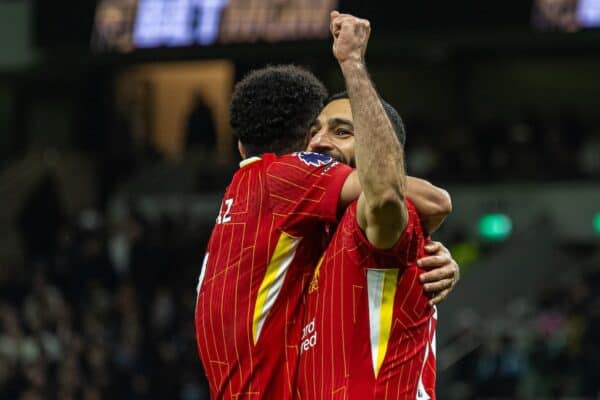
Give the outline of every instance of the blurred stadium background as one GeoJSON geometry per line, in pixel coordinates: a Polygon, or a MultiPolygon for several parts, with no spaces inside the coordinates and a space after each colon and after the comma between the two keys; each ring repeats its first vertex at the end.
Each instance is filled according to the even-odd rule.
{"type": "Polygon", "coordinates": [[[438,235],[461,265],[462,282],[440,308],[438,393],[441,399],[600,399],[600,53],[600,0],[584,0],[393,2],[271,0],[77,0],[0,0],[0,399],[207,399],[207,389],[195,348],[193,324],[195,289],[205,244],[216,215],[221,193],[238,161],[228,122],[227,105],[233,84],[251,68],[290,61],[311,68],[334,93],[344,86],[331,52],[327,29],[328,10],[335,8],[371,19],[373,30],[367,58],[372,77],[383,97],[396,106],[407,123],[409,172],[447,188],[453,194],[454,212],[438,235]]]}

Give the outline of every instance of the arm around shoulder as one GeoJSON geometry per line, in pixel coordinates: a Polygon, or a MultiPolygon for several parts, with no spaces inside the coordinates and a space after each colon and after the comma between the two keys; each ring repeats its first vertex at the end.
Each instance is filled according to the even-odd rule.
{"type": "Polygon", "coordinates": [[[452,211],[452,203],[450,195],[447,191],[432,184],[425,180],[413,177],[407,177],[407,195],[415,205],[421,219],[424,229],[430,234],[436,231],[441,225],[445,219],[452,211]]]}

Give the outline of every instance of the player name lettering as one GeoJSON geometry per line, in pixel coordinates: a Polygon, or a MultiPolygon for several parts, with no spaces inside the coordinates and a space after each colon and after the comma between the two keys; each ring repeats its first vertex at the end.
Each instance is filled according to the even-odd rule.
{"type": "Polygon", "coordinates": [[[217,217],[216,220],[216,224],[220,224],[230,222],[231,220],[231,215],[230,215],[232,204],[233,206],[233,198],[229,198],[224,201],[226,208],[223,212],[223,204],[222,204],[220,209],[221,211],[217,217]]]}

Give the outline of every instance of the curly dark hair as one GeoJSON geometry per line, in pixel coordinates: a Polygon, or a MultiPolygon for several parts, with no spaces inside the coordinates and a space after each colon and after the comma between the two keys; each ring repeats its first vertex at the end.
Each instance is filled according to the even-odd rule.
{"type": "Polygon", "coordinates": [[[252,71],[236,84],[230,104],[230,121],[235,135],[245,147],[249,155],[259,155],[266,152],[281,154],[305,149],[310,126],[322,108],[327,97],[327,91],[322,83],[308,70],[294,65],[267,66],[267,67],[252,71]]]}
{"type": "MultiPolygon", "coordinates": [[[[405,146],[406,138],[406,134],[404,125],[402,120],[399,114],[396,109],[384,100],[380,98],[380,100],[389,119],[392,124],[396,134],[401,144],[405,146]]],[[[336,100],[343,99],[349,99],[349,94],[345,91],[334,94],[329,97],[325,103],[326,105],[336,100]]]]}

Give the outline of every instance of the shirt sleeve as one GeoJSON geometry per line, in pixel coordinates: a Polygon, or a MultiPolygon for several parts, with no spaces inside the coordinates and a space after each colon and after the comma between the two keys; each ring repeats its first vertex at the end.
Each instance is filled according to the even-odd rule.
{"type": "Polygon", "coordinates": [[[343,224],[346,228],[352,237],[352,240],[365,257],[365,261],[362,265],[363,268],[395,268],[407,266],[417,261],[423,251],[425,240],[419,217],[414,204],[407,198],[406,203],[408,218],[406,227],[395,245],[389,249],[378,249],[371,244],[358,224],[356,217],[357,202],[354,202],[348,209],[343,218],[343,224]]]}
{"type": "Polygon", "coordinates": [[[305,152],[299,152],[276,158],[270,163],[266,172],[269,190],[270,204],[273,213],[286,218],[283,228],[291,228],[311,222],[334,223],[338,221],[337,211],[340,194],[345,180],[353,170],[346,165],[338,162],[329,156],[317,153],[305,152]]]}

